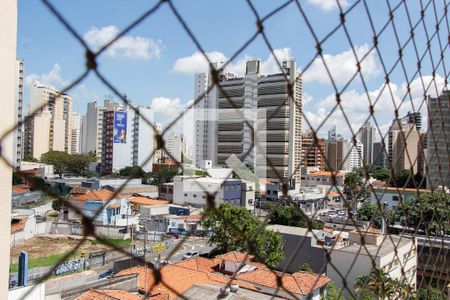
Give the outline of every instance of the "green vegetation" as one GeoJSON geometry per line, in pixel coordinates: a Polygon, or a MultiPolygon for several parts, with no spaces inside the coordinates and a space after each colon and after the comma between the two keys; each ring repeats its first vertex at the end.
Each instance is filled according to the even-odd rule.
{"type": "MultiPolygon", "coordinates": [[[[29,258],[28,262],[28,266],[31,270],[31,268],[41,267],[52,266],[58,263],[67,253],[59,253],[57,254],[49,255],[49,256],[33,258],[29,258]]],[[[11,265],[11,272],[17,272],[18,270],[18,263],[16,263],[11,265]]],[[[73,259],[79,257],[78,253],[75,253],[70,255],[70,256],[67,260],[73,259]]]]}
{"type": "Polygon", "coordinates": [[[391,278],[390,276],[381,269],[374,269],[371,274],[359,277],[355,282],[355,289],[358,295],[358,299],[405,299],[413,290],[408,284],[405,280],[399,280],[391,278]]]}
{"type": "Polygon", "coordinates": [[[322,229],[324,226],[322,222],[315,220],[311,219],[300,210],[297,206],[291,204],[289,205],[280,205],[276,208],[271,217],[269,223],[272,224],[286,225],[289,226],[302,227],[314,229],[322,229]]]}
{"type": "MultiPolygon", "coordinates": [[[[370,221],[373,228],[381,229],[382,223],[382,209],[378,205],[370,203],[364,203],[357,211],[357,219],[363,221],[370,221]]],[[[393,209],[385,211],[385,219],[387,223],[392,225],[394,222],[399,220],[399,212],[393,209]]]]}
{"type": "Polygon", "coordinates": [[[402,187],[411,188],[425,188],[426,185],[425,180],[421,174],[420,173],[414,174],[413,174],[408,170],[402,170],[396,173],[395,172],[395,177],[390,179],[389,184],[389,186],[394,187],[399,187],[404,188],[402,187]]]}
{"type": "Polygon", "coordinates": [[[111,244],[119,248],[124,248],[130,246],[130,245],[132,241],[131,239],[115,239],[106,237],[102,237],[99,239],[97,239],[93,241],[92,242],[93,245],[100,244],[105,244],[106,246],[106,243],[111,244]]]}
{"type": "Polygon", "coordinates": [[[127,167],[120,169],[118,173],[119,173],[119,176],[124,177],[130,177],[132,176],[136,178],[141,178],[145,177],[146,173],[140,166],[127,166],[127,167]]]}
{"type": "Polygon", "coordinates": [[[314,273],[314,271],[309,264],[305,262],[306,263],[303,263],[300,267],[299,271],[310,273],[314,273]]]}
{"type": "Polygon", "coordinates": [[[330,281],[327,285],[327,290],[326,297],[323,298],[326,300],[344,300],[344,297],[342,291],[336,288],[334,282],[330,281]]]}
{"type": "Polygon", "coordinates": [[[378,180],[384,181],[388,181],[390,178],[390,173],[388,169],[379,166],[375,166],[371,171],[370,176],[378,180]]]}
{"type": "Polygon", "coordinates": [[[12,177],[12,184],[15,185],[23,184],[24,182],[24,181],[21,175],[17,174],[17,172],[13,172],[12,177]]]}
{"type": "Polygon", "coordinates": [[[447,299],[447,295],[441,291],[437,289],[430,286],[429,286],[425,288],[419,288],[417,291],[415,299],[420,300],[425,300],[429,299],[436,300],[445,300],[447,299]]]}
{"type": "Polygon", "coordinates": [[[68,173],[69,175],[80,176],[84,176],[90,162],[96,161],[95,155],[89,154],[68,154],[64,152],[60,151],[50,151],[43,154],[40,161],[43,163],[50,164],[54,166],[54,173],[58,175],[61,179],[64,173],[68,173]]]}
{"type": "Polygon", "coordinates": [[[256,256],[256,259],[261,260],[269,266],[274,267],[283,259],[283,239],[279,234],[265,228],[265,224],[253,215],[243,207],[233,206],[227,203],[223,203],[217,208],[210,209],[202,223],[203,227],[209,229],[212,233],[209,239],[209,244],[215,245],[221,253],[237,250],[238,251],[247,251],[256,256]]]}

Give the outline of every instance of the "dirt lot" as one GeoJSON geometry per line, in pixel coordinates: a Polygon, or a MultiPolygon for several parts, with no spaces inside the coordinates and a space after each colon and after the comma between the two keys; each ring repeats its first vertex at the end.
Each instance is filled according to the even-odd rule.
{"type": "MultiPolygon", "coordinates": [[[[22,244],[15,247],[11,248],[11,254],[12,262],[15,263],[20,252],[21,251],[27,251],[29,255],[29,258],[43,257],[55,254],[64,253],[70,252],[79,242],[75,237],[69,237],[61,235],[49,235],[49,236],[34,238],[27,241],[22,244]]],[[[92,251],[105,250],[110,249],[103,244],[94,243],[90,240],[86,240],[77,251],[78,254],[85,253],[86,255],[92,251]]]]}

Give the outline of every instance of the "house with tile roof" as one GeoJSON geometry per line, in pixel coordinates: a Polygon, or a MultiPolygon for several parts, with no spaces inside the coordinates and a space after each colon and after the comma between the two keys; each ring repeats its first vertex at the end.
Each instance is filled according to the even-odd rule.
{"type": "Polygon", "coordinates": [[[141,293],[147,293],[151,296],[165,297],[170,300],[189,295],[189,299],[205,299],[200,296],[195,298],[194,294],[202,295],[205,291],[200,290],[193,294],[191,289],[196,286],[206,286],[219,288],[224,287],[234,287],[247,292],[257,299],[262,299],[268,296],[274,296],[278,299],[320,299],[324,295],[329,278],[323,275],[304,272],[296,272],[292,274],[285,274],[271,270],[263,264],[252,261],[254,256],[235,251],[218,256],[213,259],[198,257],[166,265],[160,268],[161,282],[154,270],[141,266],[137,266],[120,271],[116,276],[138,274],[138,288],[141,293]],[[277,287],[277,282],[281,282],[281,286],[277,287]],[[255,296],[261,294],[260,298],[255,296]]]}
{"type": "MultiPolygon", "coordinates": [[[[126,291],[122,290],[108,290],[92,289],[75,298],[77,300],[144,300],[145,298],[144,296],[126,291]]],[[[156,298],[150,298],[153,300],[156,298]]]]}
{"type": "MultiPolygon", "coordinates": [[[[69,195],[68,200],[71,205],[79,209],[83,215],[91,218],[98,214],[95,218],[94,222],[105,225],[116,225],[123,226],[130,223],[130,220],[132,216],[131,205],[127,200],[126,196],[114,192],[107,189],[102,189],[85,193],[69,195]]],[[[67,213],[67,220],[81,220],[81,215],[73,207],[68,206],[64,209],[67,213]]]]}

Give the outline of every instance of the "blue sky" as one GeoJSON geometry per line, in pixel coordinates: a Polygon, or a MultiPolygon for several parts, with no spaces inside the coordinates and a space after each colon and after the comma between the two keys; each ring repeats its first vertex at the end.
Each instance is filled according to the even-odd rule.
{"type": "MultiPolygon", "coordinates": [[[[141,23],[98,59],[99,69],[121,92],[126,92],[136,105],[150,105],[154,108],[156,121],[165,123],[180,111],[187,102],[193,99],[193,73],[206,70],[206,65],[194,44],[174,16],[166,2],[159,10],[141,23]]],[[[381,93],[385,78],[382,62],[389,71],[398,57],[398,45],[393,25],[389,24],[379,38],[379,55],[375,50],[368,53],[373,44],[373,34],[364,5],[361,1],[346,16],[345,24],[358,57],[367,56],[362,65],[362,71],[371,101],[380,98],[375,107],[376,117],[382,130],[386,130],[393,116],[392,98],[398,104],[406,95],[408,101],[400,109],[401,114],[411,109],[411,99],[416,106],[422,102],[424,93],[434,95],[442,89],[446,75],[441,63],[436,72],[436,78],[430,90],[425,92],[417,70],[417,57],[412,39],[403,51],[404,65],[398,64],[390,76],[390,88],[381,93]],[[406,91],[403,68],[412,84],[410,95],[406,91]]],[[[84,71],[84,50],[40,1],[19,1],[18,56],[25,59],[25,73],[29,84],[34,78],[60,89],[84,71]]],[[[245,1],[183,1],[172,1],[211,59],[227,60],[256,30],[255,17],[245,1]]],[[[154,1],[82,0],[74,1],[51,1],[75,29],[94,49],[102,45],[153,5],[154,1]]],[[[299,69],[303,69],[315,57],[316,51],[314,40],[294,1],[264,24],[264,30],[279,59],[290,57],[296,58],[299,69]]],[[[317,58],[304,75],[304,114],[316,128],[333,108],[335,91],[321,61],[317,58]]],[[[424,22],[419,24],[415,30],[414,40],[420,57],[425,53],[421,70],[426,86],[431,80],[432,66],[439,63],[441,47],[446,47],[444,61],[448,61],[448,25],[444,21],[439,32],[431,42],[431,52],[426,52],[426,33],[432,36],[436,27],[435,8],[439,19],[444,10],[441,2],[426,8],[424,22]]],[[[356,70],[354,54],[342,27],[322,45],[327,64],[340,92],[356,70]]],[[[323,39],[339,22],[339,10],[335,0],[299,0],[318,39],[323,39]]],[[[369,100],[358,76],[342,94],[342,104],[355,131],[368,117],[369,100]]],[[[86,103],[93,100],[102,101],[105,95],[112,94],[95,76],[91,75],[70,93],[74,98],[74,110],[83,113],[86,109],[86,103]]],[[[272,71],[277,65],[260,35],[231,65],[231,69],[242,73],[245,59],[249,57],[260,58],[263,63],[263,70],[272,71]]],[[[378,33],[388,20],[388,7],[384,1],[367,1],[375,29],[378,33]]],[[[405,8],[402,4],[394,14],[393,20],[399,41],[403,45],[410,37],[410,28],[405,8]]],[[[319,133],[323,134],[332,124],[345,136],[349,136],[349,129],[340,112],[333,114],[319,133]]],[[[271,0],[252,1],[260,16],[264,16],[285,1],[271,0]]],[[[420,0],[410,0],[407,8],[414,25],[420,17],[420,0]]],[[[340,0],[343,10],[350,9],[354,0],[340,0]]],[[[394,8],[398,1],[389,1],[394,8]]]]}

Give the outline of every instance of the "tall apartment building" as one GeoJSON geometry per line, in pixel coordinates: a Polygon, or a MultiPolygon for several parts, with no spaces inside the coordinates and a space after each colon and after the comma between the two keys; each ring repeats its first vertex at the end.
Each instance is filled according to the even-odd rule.
{"type": "Polygon", "coordinates": [[[343,148],[343,161],[344,161],[342,169],[346,171],[351,171],[356,168],[360,168],[363,166],[364,148],[362,141],[356,140],[356,145],[354,145],[352,141],[351,141],[344,143],[343,148]]]}
{"type": "Polygon", "coordinates": [[[358,137],[361,142],[363,146],[363,163],[364,165],[368,165],[373,164],[373,146],[375,139],[375,128],[369,123],[371,122],[366,122],[361,128],[359,132],[358,137]]]}
{"type": "Polygon", "coordinates": [[[86,145],[83,149],[83,154],[91,151],[96,152],[99,158],[102,152],[103,138],[103,124],[104,122],[103,113],[107,110],[121,109],[121,105],[113,101],[111,97],[107,97],[104,101],[103,106],[98,106],[96,101],[87,103],[87,107],[85,133],[83,137],[84,141],[82,142],[86,145]]]}
{"type": "Polygon", "coordinates": [[[393,169],[395,173],[404,170],[412,170],[414,174],[419,172],[421,163],[420,160],[423,159],[423,151],[421,148],[421,135],[416,125],[416,124],[405,121],[406,119],[402,118],[398,120],[394,120],[388,132],[388,167],[393,169]]]}
{"type": "Polygon", "coordinates": [[[81,152],[81,133],[82,121],[82,117],[79,113],[75,112],[72,115],[72,126],[71,133],[72,137],[71,144],[71,153],[76,154],[82,153],[81,152]]]}
{"type": "Polygon", "coordinates": [[[325,159],[326,151],[325,147],[326,143],[324,139],[318,139],[317,144],[314,141],[313,134],[312,130],[307,130],[302,136],[302,167],[319,167],[320,172],[325,170],[325,159]]]}
{"type": "Polygon", "coordinates": [[[333,126],[328,131],[328,140],[329,142],[334,141],[335,141],[337,137],[336,134],[336,127],[335,125],[333,126]]]}
{"type": "Polygon", "coordinates": [[[387,153],[387,152],[385,148],[381,142],[375,142],[373,145],[373,156],[372,161],[374,166],[385,167],[386,167],[387,153]]]}
{"type": "Polygon", "coordinates": [[[81,115],[80,122],[80,153],[86,153],[89,151],[86,151],[86,140],[87,130],[86,125],[87,127],[87,119],[86,115],[81,115]]]}
{"type": "Polygon", "coordinates": [[[16,60],[16,72],[15,95],[15,100],[14,125],[18,126],[14,129],[13,138],[13,158],[12,165],[17,169],[20,165],[21,160],[23,159],[24,137],[24,128],[22,123],[23,119],[23,107],[24,77],[24,60],[16,60]]]}
{"type": "Polygon", "coordinates": [[[26,136],[26,151],[25,155],[37,158],[42,154],[51,150],[56,151],[63,151],[71,154],[71,145],[72,135],[71,131],[72,125],[72,99],[69,95],[63,94],[52,88],[46,86],[34,80],[30,88],[30,94],[29,113],[36,112],[36,114],[25,124],[26,128],[25,132],[26,136]],[[50,124],[46,124],[48,115],[48,111],[50,114],[50,124]],[[44,135],[48,135],[48,143],[46,147],[47,139],[44,135]],[[38,118],[38,120],[33,119],[38,118]]]}
{"type": "Polygon", "coordinates": [[[165,147],[168,153],[178,162],[182,162],[182,153],[184,154],[186,153],[185,140],[183,134],[179,134],[172,132],[165,139],[165,147]]]}
{"type": "Polygon", "coordinates": [[[427,165],[428,169],[427,176],[427,188],[436,189],[440,186],[450,187],[450,153],[449,149],[450,139],[450,93],[447,89],[437,98],[428,97],[428,115],[427,150],[427,165]]]}
{"type": "Polygon", "coordinates": [[[345,142],[342,137],[335,137],[335,140],[327,141],[326,144],[326,156],[327,160],[326,161],[325,166],[327,169],[329,168],[335,171],[342,170],[344,166],[343,167],[344,147],[345,142]]]}
{"type": "Polygon", "coordinates": [[[208,87],[212,85],[212,81],[207,74],[197,74],[195,78],[195,97],[200,100],[194,108],[194,117],[196,121],[195,132],[195,165],[202,167],[202,161],[210,159],[214,165],[223,166],[228,158],[233,154],[243,161],[248,161],[254,165],[257,176],[275,181],[288,178],[293,174],[293,178],[300,187],[301,141],[302,82],[297,73],[295,60],[284,61],[280,73],[265,75],[260,74],[260,61],[256,60],[247,61],[245,75],[241,77],[226,71],[221,72],[219,79],[220,89],[214,85],[208,93],[204,94],[208,87]],[[288,84],[293,88],[292,100],[288,92],[288,84]],[[267,161],[271,161],[271,167],[267,161]]]}
{"type": "MultiPolygon", "coordinates": [[[[155,149],[154,157],[153,158],[153,162],[156,163],[160,162],[164,155],[163,150],[161,149],[155,149]]],[[[155,123],[156,134],[161,134],[163,129],[162,124],[160,123],[155,123]]],[[[155,137],[153,140],[155,147],[156,147],[157,142],[155,137]]]]}
{"type": "Polygon", "coordinates": [[[141,107],[136,107],[139,113],[128,107],[121,107],[117,109],[112,109],[104,110],[102,114],[103,118],[102,136],[101,171],[105,176],[128,166],[140,166],[144,171],[149,172],[152,170],[152,161],[150,157],[154,147],[153,134],[153,129],[144,119],[152,121],[153,117],[152,111],[150,107],[141,107]]]}

